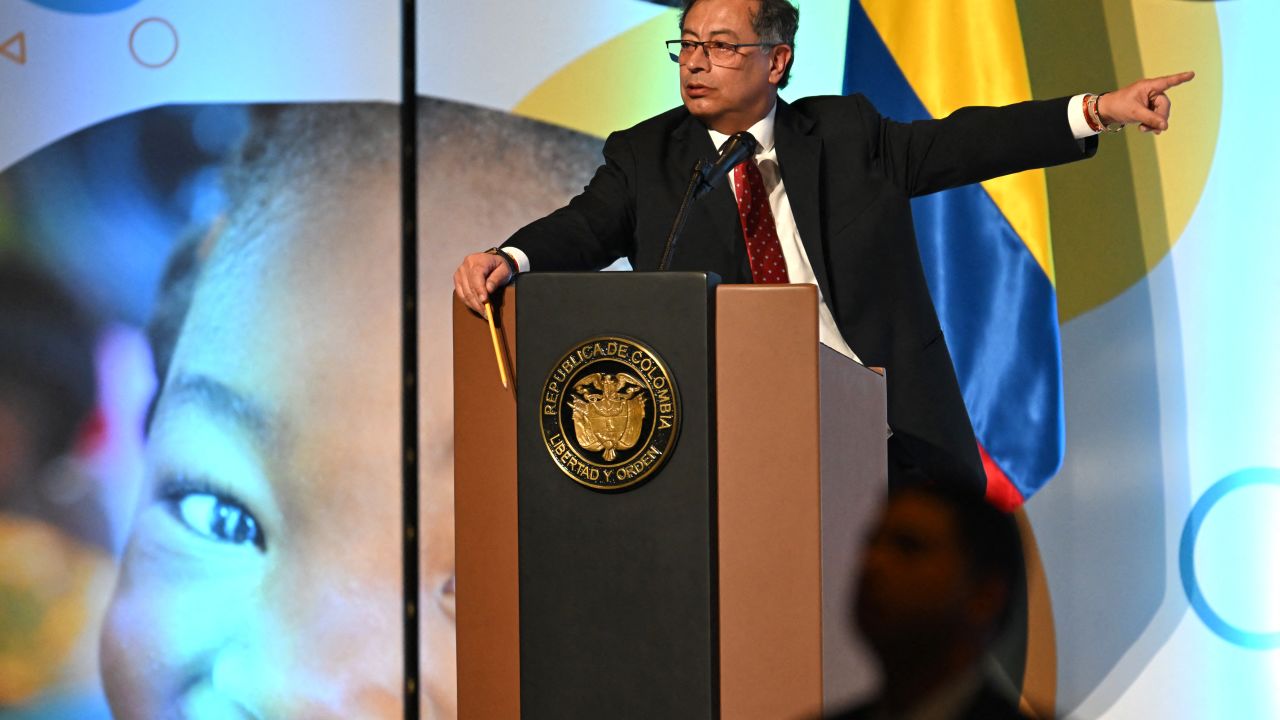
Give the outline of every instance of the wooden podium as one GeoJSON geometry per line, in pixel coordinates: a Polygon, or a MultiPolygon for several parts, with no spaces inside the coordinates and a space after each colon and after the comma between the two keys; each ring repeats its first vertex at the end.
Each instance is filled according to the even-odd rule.
{"type": "Polygon", "coordinates": [[[454,363],[458,706],[462,718],[810,718],[871,688],[871,663],[851,633],[849,605],[858,545],[887,488],[884,378],[817,343],[817,289],[807,285],[720,285],[703,273],[553,273],[524,275],[494,303],[514,388],[502,388],[486,323],[455,302],[454,363]],[[574,348],[593,338],[623,338],[642,344],[663,360],[678,393],[681,421],[661,469],[627,489],[602,490],[582,485],[558,466],[543,427],[566,399],[549,380],[574,348]]]}

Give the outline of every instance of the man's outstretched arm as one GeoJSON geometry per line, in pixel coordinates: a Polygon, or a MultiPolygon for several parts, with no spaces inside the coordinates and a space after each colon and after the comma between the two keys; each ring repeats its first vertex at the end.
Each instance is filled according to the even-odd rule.
{"type": "Polygon", "coordinates": [[[1030,101],[1003,107],[964,107],[942,119],[900,123],[883,118],[865,102],[859,119],[874,140],[873,154],[885,175],[913,197],[1033,168],[1046,167],[1090,157],[1097,141],[1090,137],[1117,125],[1137,124],[1145,131],[1161,133],[1169,127],[1170,102],[1166,91],[1193,78],[1195,73],[1188,72],[1143,80],[1099,96],[1087,94],[1047,101],[1030,101]]]}

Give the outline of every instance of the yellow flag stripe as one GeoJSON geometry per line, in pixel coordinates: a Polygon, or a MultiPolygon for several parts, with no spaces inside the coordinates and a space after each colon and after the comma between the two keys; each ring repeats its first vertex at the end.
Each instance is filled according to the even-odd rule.
{"type": "MultiPolygon", "coordinates": [[[[921,102],[934,118],[944,117],[964,105],[1004,105],[1031,99],[1029,74],[1014,0],[861,0],[864,9],[921,102]]],[[[1033,170],[988,181],[982,184],[1052,283],[1054,279],[1050,238],[1047,189],[1043,170],[1033,170]]]]}

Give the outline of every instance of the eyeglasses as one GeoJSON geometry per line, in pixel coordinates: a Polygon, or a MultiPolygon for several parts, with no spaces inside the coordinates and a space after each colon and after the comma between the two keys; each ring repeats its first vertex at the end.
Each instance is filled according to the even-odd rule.
{"type": "Polygon", "coordinates": [[[725,67],[735,67],[741,64],[745,56],[739,49],[749,47],[773,47],[779,43],[732,43],[716,41],[670,40],[665,43],[671,60],[680,64],[687,64],[693,56],[696,49],[701,48],[706,56],[712,64],[725,67]]]}

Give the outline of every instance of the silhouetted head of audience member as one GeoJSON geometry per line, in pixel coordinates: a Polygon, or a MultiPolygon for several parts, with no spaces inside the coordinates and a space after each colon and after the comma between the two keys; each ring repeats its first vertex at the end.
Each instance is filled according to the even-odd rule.
{"type": "Polygon", "coordinates": [[[0,503],[53,459],[69,451],[94,406],[96,398],[94,359],[95,325],[74,299],[52,278],[29,263],[12,257],[0,257],[0,503]]]}
{"type": "Polygon", "coordinates": [[[986,649],[1008,621],[1013,597],[1024,573],[1021,547],[1016,519],[969,493],[943,485],[921,484],[894,488],[866,544],[855,609],[857,624],[880,661],[885,677],[880,701],[893,712],[902,712],[963,680],[979,687],[980,667],[986,649]]]}

